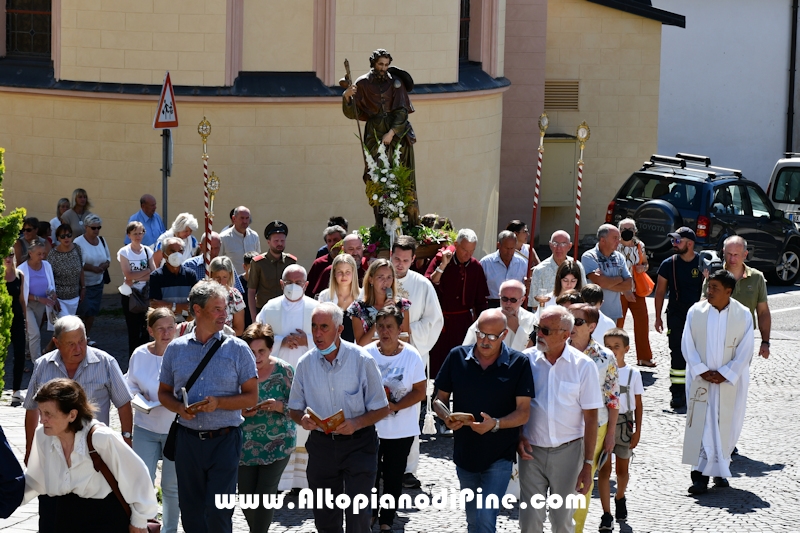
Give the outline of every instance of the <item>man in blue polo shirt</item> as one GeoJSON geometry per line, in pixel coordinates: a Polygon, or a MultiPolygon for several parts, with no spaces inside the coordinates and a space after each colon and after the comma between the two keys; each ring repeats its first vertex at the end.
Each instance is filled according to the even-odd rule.
{"type": "MultiPolygon", "coordinates": [[[[149,194],[145,194],[140,199],[140,205],[141,209],[130,217],[129,222],[137,221],[143,224],[145,231],[142,244],[152,248],[156,243],[159,237],[166,231],[164,224],[160,216],[156,211],[157,203],[155,197],[149,194]]],[[[130,244],[130,238],[126,235],[124,241],[125,245],[130,244]]]]}
{"type": "Polygon", "coordinates": [[[182,256],[184,248],[183,240],[176,237],[166,238],[163,244],[164,254],[166,261],[163,267],[156,269],[150,276],[150,306],[154,308],[161,307],[171,307],[173,313],[180,314],[186,317],[190,311],[188,300],[189,293],[198,280],[196,274],[182,265],[182,256]]]}
{"type": "MultiPolygon", "coordinates": [[[[445,420],[447,427],[454,431],[454,460],[462,490],[468,488],[474,491],[481,487],[484,503],[488,495],[495,494],[499,500],[504,494],[509,483],[519,437],[519,428],[528,421],[531,399],[534,395],[533,379],[529,359],[519,352],[508,348],[502,341],[507,334],[506,316],[498,309],[485,310],[477,320],[476,345],[456,347],[448,354],[436,378],[439,399],[447,405],[453,393],[453,412],[472,413],[475,419],[472,423],[445,420]]],[[[496,521],[499,509],[478,509],[474,500],[465,504],[469,533],[495,531],[496,521]]]]}

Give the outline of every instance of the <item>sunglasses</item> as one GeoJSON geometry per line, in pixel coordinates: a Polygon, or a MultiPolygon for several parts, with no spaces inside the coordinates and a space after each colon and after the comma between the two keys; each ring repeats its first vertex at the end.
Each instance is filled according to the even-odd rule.
{"type": "Polygon", "coordinates": [[[102,229],[102,226],[89,226],[89,229],[91,229],[95,231],[98,231],[102,229]]]}
{"type": "Polygon", "coordinates": [[[66,233],[58,236],[58,239],[72,238],[73,235],[70,233],[66,233]]]}
{"type": "Polygon", "coordinates": [[[503,296],[500,298],[502,302],[507,303],[507,302],[516,303],[520,300],[516,298],[507,297],[503,296]]]}
{"type": "Polygon", "coordinates": [[[36,231],[36,228],[24,228],[22,231],[26,233],[36,231]]]}
{"type": "Polygon", "coordinates": [[[575,317],[574,320],[574,325],[577,326],[582,326],[586,324],[588,322],[584,319],[575,317]]]}
{"type": "Polygon", "coordinates": [[[501,338],[502,334],[498,335],[492,334],[488,334],[477,329],[476,334],[479,339],[489,338],[488,339],[493,342],[501,338]]]}
{"type": "Polygon", "coordinates": [[[546,337],[551,335],[558,331],[566,331],[562,328],[553,328],[541,327],[537,325],[533,329],[533,334],[537,336],[540,331],[544,337],[546,337]]]}

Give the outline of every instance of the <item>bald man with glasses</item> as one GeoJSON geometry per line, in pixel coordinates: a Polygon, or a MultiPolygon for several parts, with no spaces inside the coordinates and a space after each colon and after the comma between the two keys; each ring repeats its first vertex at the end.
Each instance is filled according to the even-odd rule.
{"type": "MultiPolygon", "coordinates": [[[[507,332],[502,342],[512,350],[522,351],[531,345],[530,337],[537,323],[537,315],[528,311],[522,307],[526,291],[523,283],[516,280],[509,280],[502,283],[499,288],[501,311],[505,316],[507,321],[507,332]]],[[[476,344],[478,325],[476,320],[469,329],[462,344],[466,346],[476,344]]]]}

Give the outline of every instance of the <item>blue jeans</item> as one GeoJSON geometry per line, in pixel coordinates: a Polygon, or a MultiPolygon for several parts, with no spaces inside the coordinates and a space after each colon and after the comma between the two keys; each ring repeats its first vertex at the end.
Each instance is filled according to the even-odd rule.
{"type": "Polygon", "coordinates": [[[167,434],[159,434],[135,425],[133,433],[133,450],[146,464],[150,472],[151,480],[154,480],[158,461],[163,458],[161,483],[163,500],[163,514],[162,533],[176,533],[178,525],[179,515],[178,487],[175,463],[162,457],[162,450],[167,438],[167,434]]]}
{"type": "Polygon", "coordinates": [[[510,480],[513,462],[505,459],[500,459],[489,466],[486,470],[476,473],[467,471],[460,467],[456,466],[457,474],[462,490],[467,488],[475,492],[475,498],[471,501],[466,503],[465,509],[468,527],[468,533],[494,533],[496,528],[496,520],[499,513],[499,502],[505,494],[510,480]],[[497,496],[498,504],[496,509],[477,508],[477,499],[478,495],[476,491],[478,487],[482,489],[483,506],[485,506],[487,496],[493,494],[497,496]]]}

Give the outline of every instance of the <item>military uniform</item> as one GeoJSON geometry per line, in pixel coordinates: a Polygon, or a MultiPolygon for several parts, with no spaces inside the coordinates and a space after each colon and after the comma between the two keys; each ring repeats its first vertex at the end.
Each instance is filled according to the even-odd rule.
{"type": "Polygon", "coordinates": [[[256,290],[256,304],[259,309],[271,299],[282,295],[282,290],[280,284],[283,272],[287,266],[297,263],[297,258],[294,256],[285,252],[281,253],[281,257],[277,259],[268,252],[253,258],[251,265],[248,283],[248,287],[256,290]]]}

